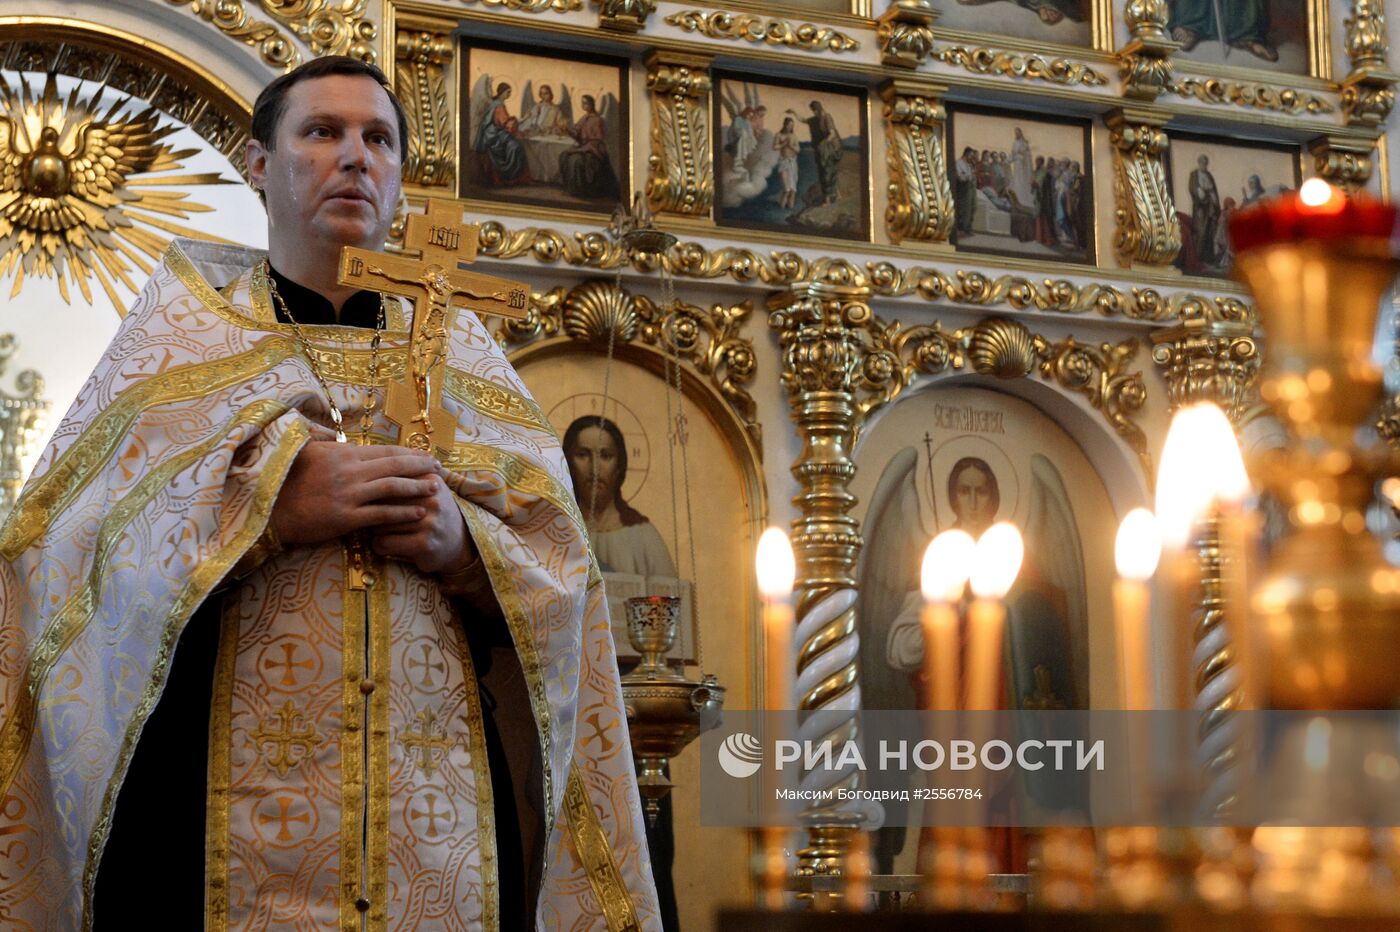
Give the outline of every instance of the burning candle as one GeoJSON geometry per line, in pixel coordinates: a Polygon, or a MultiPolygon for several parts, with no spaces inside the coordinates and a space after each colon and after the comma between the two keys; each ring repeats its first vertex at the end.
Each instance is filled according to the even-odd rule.
{"type": "Polygon", "coordinates": [[[794,616],[791,601],[796,572],[794,555],[788,537],[781,529],[770,527],[762,535],[757,546],[756,567],[759,589],[764,601],[763,616],[766,661],[765,692],[765,707],[770,711],[790,709],[792,705],[792,666],[791,645],[794,616]]]}
{"type": "Polygon", "coordinates": [[[1000,522],[987,529],[977,542],[971,576],[971,585],[975,596],[970,609],[970,632],[968,708],[972,710],[992,710],[997,708],[1002,669],[1001,657],[1005,609],[1002,601],[1018,575],[1024,555],[1024,545],[1019,531],[1010,522],[1000,522]]]}
{"type": "Polygon", "coordinates": [[[1149,626],[1150,600],[1147,582],[1155,572],[1162,552],[1162,541],[1155,517],[1148,509],[1138,508],[1129,512],[1120,525],[1115,544],[1115,555],[1118,575],[1113,592],[1119,644],[1121,653],[1122,700],[1125,710],[1144,710],[1151,707],[1149,626]]]}
{"type": "Polygon", "coordinates": [[[925,604],[921,615],[924,649],[923,664],[928,703],[933,710],[954,710],[958,703],[958,622],[957,607],[970,574],[976,544],[970,535],[961,530],[948,530],[936,536],[926,550],[921,567],[921,586],[925,604]]]}
{"type": "Polygon", "coordinates": [[[1298,192],[1271,198],[1249,208],[1238,211],[1231,218],[1230,233],[1236,253],[1282,242],[1359,237],[1391,237],[1396,234],[1397,212],[1395,207],[1363,195],[1349,196],[1320,178],[1313,178],[1304,183],[1298,192]]]}

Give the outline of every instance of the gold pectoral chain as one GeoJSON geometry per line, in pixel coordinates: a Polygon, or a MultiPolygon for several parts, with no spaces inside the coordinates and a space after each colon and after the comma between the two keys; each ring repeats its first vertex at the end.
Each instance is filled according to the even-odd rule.
{"type": "MultiPolygon", "coordinates": [[[[263,258],[261,266],[270,293],[278,308],[292,327],[301,350],[314,376],[324,391],[338,443],[346,443],[347,438],[343,428],[343,416],[322,373],[315,354],[301,327],[291,313],[272,276],[269,261],[263,258]]],[[[379,350],[387,319],[387,298],[381,291],[377,321],[372,340],[368,371],[369,381],[365,388],[365,398],[360,420],[360,428],[357,444],[368,444],[377,402],[376,388],[379,372],[379,350]]],[[[351,589],[364,590],[371,581],[363,535],[356,533],[347,539],[347,580],[351,589]]]]}

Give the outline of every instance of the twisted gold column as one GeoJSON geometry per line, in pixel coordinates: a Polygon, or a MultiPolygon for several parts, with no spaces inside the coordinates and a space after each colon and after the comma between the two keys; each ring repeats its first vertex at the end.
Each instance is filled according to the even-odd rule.
{"type": "MultiPolygon", "coordinates": [[[[856,470],[850,454],[858,432],[861,410],[856,395],[868,355],[861,328],[873,317],[867,303],[871,287],[860,272],[843,260],[823,260],[814,265],[813,276],[770,299],[770,325],[779,331],[784,353],[783,381],[788,391],[791,414],[804,448],[791,469],[802,489],[794,501],[802,513],[793,523],[793,543],[797,561],[796,691],[798,708],[848,714],[825,716],[822,723],[805,723],[798,738],[816,743],[829,736],[838,743],[857,737],[855,715],[860,705],[858,678],[859,639],[854,611],[857,561],[862,541],[856,520],[849,513],[857,501],[848,488],[856,470]]],[[[841,874],[851,832],[865,821],[864,811],[851,803],[835,802],[807,810],[809,845],[799,852],[799,875],[841,874]]],[[[833,774],[803,774],[803,790],[856,788],[861,773],[853,767],[833,774]]]]}
{"type": "MultiPolygon", "coordinates": [[[[1194,709],[1198,714],[1199,761],[1209,776],[1208,798],[1214,811],[1223,814],[1237,801],[1241,776],[1236,767],[1236,735],[1226,713],[1240,706],[1239,678],[1226,626],[1220,524],[1213,519],[1206,522],[1195,542],[1201,577],[1200,598],[1193,616],[1194,709]]],[[[1238,425],[1247,410],[1260,360],[1250,321],[1193,318],[1176,327],[1154,333],[1153,357],[1166,379],[1171,410],[1202,401],[1214,402],[1238,425]]]]}

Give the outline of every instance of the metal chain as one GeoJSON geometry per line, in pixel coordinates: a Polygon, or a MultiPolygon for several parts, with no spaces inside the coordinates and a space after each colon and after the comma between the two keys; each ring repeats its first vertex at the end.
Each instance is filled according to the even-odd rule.
{"type": "MultiPolygon", "coordinates": [[[[337,442],[346,443],[347,438],[343,428],[343,415],[321,371],[314,352],[299,324],[291,313],[272,276],[269,261],[265,257],[261,262],[261,272],[265,279],[271,296],[279,309],[292,327],[302,352],[308,363],[313,375],[322,388],[330,409],[330,416],[335,429],[337,442]]],[[[373,420],[375,401],[374,387],[378,376],[378,352],[387,317],[385,295],[381,293],[379,311],[375,332],[371,343],[370,378],[366,390],[365,404],[361,419],[361,432],[357,442],[362,444],[367,443],[373,420]]]]}
{"type": "MultiPolygon", "coordinates": [[[[704,674],[702,625],[697,621],[700,617],[699,606],[698,567],[696,552],[692,501],[693,497],[689,469],[689,432],[681,427],[689,422],[684,410],[684,397],[681,385],[681,364],[674,343],[668,340],[667,364],[668,388],[668,398],[670,393],[670,373],[673,369],[675,375],[674,390],[678,408],[677,434],[681,444],[682,479],[684,491],[691,586],[692,617],[696,619],[694,627],[696,642],[696,665],[703,677],[704,674]]],[[[677,306],[673,279],[669,271],[669,266],[663,258],[661,269],[663,300],[670,313],[674,313],[677,306]]],[[[675,496],[673,478],[673,513],[675,496]]]]}

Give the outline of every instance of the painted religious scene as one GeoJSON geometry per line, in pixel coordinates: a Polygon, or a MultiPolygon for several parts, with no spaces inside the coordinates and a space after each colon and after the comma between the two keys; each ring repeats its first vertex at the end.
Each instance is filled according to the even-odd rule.
{"type": "Polygon", "coordinates": [[[865,240],[869,234],[869,210],[865,106],[862,93],[824,87],[751,82],[721,76],[714,91],[717,125],[715,158],[718,220],[726,225],[778,230],[784,232],[865,240]]]}
{"type": "Polygon", "coordinates": [[[1170,184],[1182,235],[1182,246],[1176,265],[1186,274],[1228,278],[1234,262],[1228,235],[1229,218],[1237,210],[1273,196],[1296,189],[1300,182],[1300,150],[1290,147],[1225,143],[1206,138],[1172,135],[1170,150],[1170,184]]]}
{"type": "Polygon", "coordinates": [[[1091,46],[1093,42],[1092,0],[953,0],[940,5],[939,30],[953,30],[995,35],[1075,46],[1091,46]]]}
{"type": "Polygon", "coordinates": [[[628,110],[624,63],[601,58],[576,59],[534,54],[503,47],[468,47],[463,99],[469,102],[462,152],[463,197],[611,212],[630,189],[628,149],[628,110]]]}
{"type": "MultiPolygon", "coordinates": [[[[1083,451],[1059,425],[1027,401],[975,386],[929,389],[902,401],[877,422],[856,453],[858,472],[852,490],[865,509],[858,517],[866,543],[858,569],[859,592],[856,610],[861,635],[862,707],[869,709],[916,709],[928,706],[930,685],[924,681],[919,568],[924,549],[935,534],[957,528],[977,537],[996,521],[1011,521],[1021,530],[1027,548],[1022,570],[1007,597],[1008,620],[1001,681],[1002,708],[1073,709],[1117,701],[1109,581],[1113,575],[1114,513],[1103,484],[1083,451]]],[[[876,872],[913,873],[918,831],[886,827],[875,837],[876,872]]]]}
{"type": "Polygon", "coordinates": [[[955,205],[954,243],[960,250],[1072,262],[1092,263],[1094,257],[1093,198],[1087,123],[1028,119],[1018,115],[959,109],[950,113],[950,154],[953,159],[951,176],[955,205]]]}
{"type": "Polygon", "coordinates": [[[1168,0],[1170,34],[1183,45],[1177,56],[1210,64],[1262,69],[1284,73],[1305,75],[1310,73],[1309,0],[1168,0]]]}

